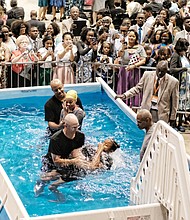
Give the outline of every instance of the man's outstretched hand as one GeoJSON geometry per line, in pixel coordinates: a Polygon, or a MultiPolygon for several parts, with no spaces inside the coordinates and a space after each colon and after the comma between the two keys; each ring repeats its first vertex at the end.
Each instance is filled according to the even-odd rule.
{"type": "Polygon", "coordinates": [[[115,97],[115,101],[117,98],[126,99],[126,96],[123,94],[119,95],[116,95],[115,97]]]}

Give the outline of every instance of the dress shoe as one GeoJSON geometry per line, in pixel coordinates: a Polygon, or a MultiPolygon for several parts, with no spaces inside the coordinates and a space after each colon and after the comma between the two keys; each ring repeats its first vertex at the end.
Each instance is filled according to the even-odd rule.
{"type": "Polygon", "coordinates": [[[56,17],[55,17],[50,21],[52,22],[56,22],[56,17]]]}
{"type": "Polygon", "coordinates": [[[178,130],[181,132],[185,132],[185,128],[182,126],[178,126],[178,130]]]}
{"type": "Polygon", "coordinates": [[[172,127],[174,130],[178,132],[179,131],[177,127],[172,127]]]}

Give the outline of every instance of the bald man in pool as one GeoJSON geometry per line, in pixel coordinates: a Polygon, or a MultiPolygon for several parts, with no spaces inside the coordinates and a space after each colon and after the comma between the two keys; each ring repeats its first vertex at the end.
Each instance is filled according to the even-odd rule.
{"type": "MultiPolygon", "coordinates": [[[[50,82],[50,84],[51,88],[54,94],[45,104],[44,108],[45,112],[45,121],[49,122],[48,123],[48,129],[50,133],[50,135],[54,134],[57,131],[63,128],[63,123],[64,122],[60,121],[60,114],[62,109],[63,109],[62,105],[64,101],[66,94],[64,90],[64,86],[60,80],[59,79],[55,79],[50,82]]],[[[78,97],[77,100],[76,104],[82,109],[83,109],[81,101],[78,97]]]]}
{"type": "Polygon", "coordinates": [[[146,130],[146,134],[145,134],[142,146],[140,152],[140,161],[142,161],[142,159],[149,143],[151,137],[154,129],[155,125],[153,122],[151,113],[149,113],[151,112],[145,109],[141,109],[137,114],[137,119],[136,117],[137,123],[137,125],[139,129],[144,129],[146,130]]]}

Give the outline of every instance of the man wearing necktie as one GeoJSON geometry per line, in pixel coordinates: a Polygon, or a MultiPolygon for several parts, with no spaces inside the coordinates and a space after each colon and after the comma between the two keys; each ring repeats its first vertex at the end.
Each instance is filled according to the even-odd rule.
{"type": "Polygon", "coordinates": [[[172,76],[168,74],[168,62],[162,59],[157,66],[156,71],[145,71],[145,72],[137,85],[132,88],[121,95],[116,95],[115,99],[119,98],[123,99],[127,99],[139,94],[141,92],[143,92],[143,96],[141,106],[142,109],[146,109],[150,111],[152,115],[154,123],[158,121],[158,120],[162,120],[169,124],[173,127],[175,127],[175,123],[178,106],[179,96],[179,81],[172,76]]]}
{"type": "Polygon", "coordinates": [[[145,20],[145,16],[144,13],[140,12],[137,14],[136,21],[137,23],[129,28],[131,29],[129,30],[135,30],[138,34],[138,43],[141,44],[142,44],[143,41],[146,35],[148,28],[147,31],[144,27],[145,20]]]}

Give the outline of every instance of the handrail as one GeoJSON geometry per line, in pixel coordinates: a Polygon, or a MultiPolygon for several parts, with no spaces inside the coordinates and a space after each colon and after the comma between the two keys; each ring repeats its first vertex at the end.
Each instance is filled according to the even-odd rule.
{"type": "Polygon", "coordinates": [[[189,209],[190,199],[190,177],[188,167],[187,159],[184,142],[182,135],[177,132],[173,129],[167,124],[163,121],[159,121],[156,126],[138,171],[136,177],[132,178],[131,187],[131,201],[135,204],[148,204],[156,202],[160,202],[168,211],[170,220],[177,220],[181,219],[188,220],[190,219],[190,213],[189,209]]]}
{"type": "Polygon", "coordinates": [[[1,204],[0,211],[1,213],[1,209],[4,207],[9,219],[25,219],[25,220],[29,219],[29,216],[26,210],[13,186],[3,168],[0,163],[0,198],[1,204]]]}

